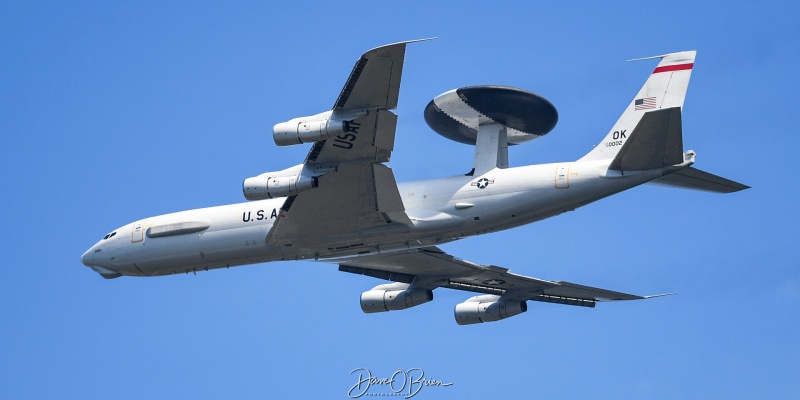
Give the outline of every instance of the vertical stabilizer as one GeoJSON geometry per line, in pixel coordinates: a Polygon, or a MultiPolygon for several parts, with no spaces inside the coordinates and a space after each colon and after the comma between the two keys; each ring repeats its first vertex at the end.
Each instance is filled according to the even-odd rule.
{"type": "Polygon", "coordinates": [[[682,109],[697,51],[682,52],[647,58],[648,59],[661,58],[660,62],[618,120],[604,139],[591,151],[583,157],[580,161],[601,160],[614,160],[646,113],[661,110],[673,108],[682,109]]]}
{"type": "Polygon", "coordinates": [[[624,171],[630,171],[656,169],[667,167],[683,163],[684,159],[682,139],[681,108],[673,107],[648,112],[641,118],[637,126],[633,129],[625,143],[611,162],[608,168],[612,170],[624,171]]]}

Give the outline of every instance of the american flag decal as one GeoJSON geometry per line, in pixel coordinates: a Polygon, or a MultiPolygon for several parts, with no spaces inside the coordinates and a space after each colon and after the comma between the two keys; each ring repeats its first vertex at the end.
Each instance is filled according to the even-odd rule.
{"type": "Polygon", "coordinates": [[[656,107],[656,97],[647,97],[649,98],[636,99],[634,103],[635,106],[635,110],[641,110],[652,109],[656,107]]]}

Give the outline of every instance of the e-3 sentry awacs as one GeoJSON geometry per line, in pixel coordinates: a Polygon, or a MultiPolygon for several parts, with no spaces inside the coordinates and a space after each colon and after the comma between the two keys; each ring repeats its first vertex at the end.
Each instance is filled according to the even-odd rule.
{"type": "Polygon", "coordinates": [[[274,125],[273,136],[277,146],[312,144],[303,164],[245,179],[242,190],[248,202],[179,212],[142,219],[112,231],[83,254],[80,261],[104,277],[168,275],[280,260],[316,260],[339,264],[339,270],[391,281],[364,292],[359,300],[365,313],[405,309],[431,301],[436,288],[447,288],[479,293],[454,307],[458,325],[501,320],[527,311],[527,300],[590,307],[599,302],[650,298],[561,281],[552,281],[511,273],[507,268],[479,264],[453,257],[436,246],[455,240],[524,225],[563,213],[642,184],[651,183],[722,193],[738,191],[748,187],[694,168],[695,152],[683,150],[681,113],[696,53],[690,50],[651,58],[661,60],[610,131],[594,149],[577,161],[509,168],[507,146],[539,138],[554,128],[559,116],[551,103],[532,92],[503,86],[477,86],[454,89],[431,100],[424,113],[431,128],[445,137],[475,146],[473,169],[468,174],[397,184],[388,165],[394,145],[397,117],[392,111],[397,105],[407,41],[371,49],[358,59],[331,111],[274,125]]]}

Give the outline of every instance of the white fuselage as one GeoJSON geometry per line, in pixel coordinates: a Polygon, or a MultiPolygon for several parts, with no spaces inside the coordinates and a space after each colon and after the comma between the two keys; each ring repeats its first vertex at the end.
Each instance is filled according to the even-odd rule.
{"type": "Polygon", "coordinates": [[[147,218],[121,227],[89,249],[82,257],[82,262],[108,278],[120,275],[137,276],[154,276],[273,261],[306,259],[321,260],[435,245],[470,236],[512,228],[554,216],[646,182],[687,166],[683,165],[622,175],[608,169],[608,161],[578,161],[492,170],[480,176],[460,176],[398,184],[399,191],[407,214],[414,225],[389,224],[384,227],[329,237],[314,237],[314,242],[290,247],[268,245],[266,238],[286,198],[279,198],[184,211],[147,218]],[[147,229],[152,228],[165,234],[151,234],[147,229]]]}

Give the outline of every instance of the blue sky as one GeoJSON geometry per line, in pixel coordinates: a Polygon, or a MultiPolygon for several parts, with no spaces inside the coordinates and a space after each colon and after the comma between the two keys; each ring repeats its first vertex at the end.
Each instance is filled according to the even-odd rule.
{"type": "Polygon", "coordinates": [[[400,3],[208,2],[0,2],[0,181],[4,228],[0,231],[5,259],[0,275],[0,398],[344,398],[357,377],[349,371],[364,367],[383,378],[400,369],[422,368],[428,377],[454,383],[450,388],[425,387],[415,398],[797,398],[800,394],[799,342],[800,274],[797,261],[797,70],[800,59],[797,3],[596,2],[564,5],[407,2],[400,3]],[[684,111],[684,145],[698,154],[696,167],[754,186],[749,190],[727,196],[649,186],[640,187],[561,216],[524,227],[444,245],[445,251],[472,261],[503,266],[523,274],[641,294],[679,292],[676,296],[636,302],[600,304],[595,310],[530,302],[528,313],[497,323],[459,327],[451,310],[469,294],[439,289],[434,302],[405,311],[366,316],[358,307],[358,295],[383,281],[338,272],[333,264],[285,262],[178,276],[105,280],[79,263],[80,254],[111,229],[144,217],[187,209],[242,201],[242,179],[300,163],[309,147],[276,148],[271,138],[272,124],[330,109],[356,59],[366,50],[386,43],[435,36],[439,40],[409,45],[402,84],[396,145],[391,165],[399,181],[459,174],[471,168],[472,148],[435,135],[423,121],[423,107],[436,95],[458,87],[483,84],[513,85],[545,96],[559,109],[560,122],[548,136],[510,150],[512,166],[575,160],[600,141],[655,66],[655,61],[625,63],[627,59],[684,50],[699,51],[684,111]]]}

